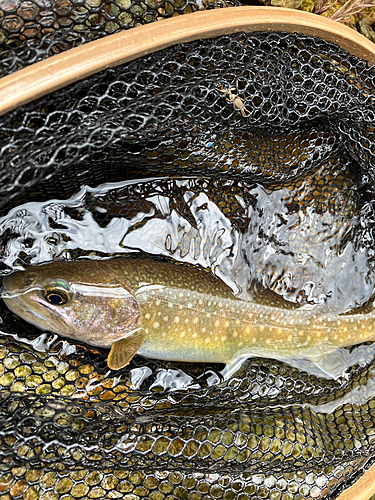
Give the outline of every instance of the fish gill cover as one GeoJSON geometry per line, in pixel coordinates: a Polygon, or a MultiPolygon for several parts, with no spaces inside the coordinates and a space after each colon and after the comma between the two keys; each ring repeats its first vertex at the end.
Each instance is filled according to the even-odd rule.
{"type": "MultiPolygon", "coordinates": [[[[345,311],[351,308],[365,315],[374,284],[374,70],[371,64],[352,56],[335,45],[309,36],[281,33],[240,33],[215,39],[182,44],[102,72],[20,108],[1,117],[1,262],[4,275],[27,264],[57,259],[106,258],[131,253],[186,265],[197,265],[220,276],[238,294],[272,297],[276,306],[334,301],[345,311]],[[87,241],[83,228],[96,228],[94,237],[87,241]],[[143,177],[143,182],[122,182],[143,177]],[[100,190],[83,187],[104,185],[100,190]],[[347,270],[353,279],[345,281],[347,270]]],[[[228,381],[220,381],[220,366],[164,362],[135,357],[129,367],[117,372],[107,371],[106,352],[40,332],[15,316],[2,305],[0,348],[0,491],[4,499],[137,498],[202,500],[335,498],[373,462],[375,449],[374,348],[371,344],[344,350],[352,361],[337,380],[318,377],[275,360],[253,359],[228,381]]],[[[3,74],[95,38],[161,17],[225,4],[183,2],[3,2],[0,47],[3,74]]]]}

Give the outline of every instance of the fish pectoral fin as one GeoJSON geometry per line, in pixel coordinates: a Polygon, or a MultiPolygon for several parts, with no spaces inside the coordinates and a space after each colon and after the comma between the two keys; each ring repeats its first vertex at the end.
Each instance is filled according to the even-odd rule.
{"type": "Polygon", "coordinates": [[[107,363],[109,368],[113,370],[118,370],[128,365],[143,343],[146,337],[146,331],[140,329],[132,335],[128,337],[118,341],[113,344],[109,353],[107,363]]]}

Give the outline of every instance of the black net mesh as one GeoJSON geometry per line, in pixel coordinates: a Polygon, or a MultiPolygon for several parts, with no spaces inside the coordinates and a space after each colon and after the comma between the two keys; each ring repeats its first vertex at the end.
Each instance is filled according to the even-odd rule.
{"type": "Polygon", "coordinates": [[[239,0],[181,0],[165,1],[149,0],[143,1],[121,0],[117,1],[95,0],[1,0],[0,9],[0,77],[6,75],[31,64],[85,43],[122,30],[142,25],[161,19],[202,10],[240,5],[239,0]]]}
{"type": "MultiPolygon", "coordinates": [[[[233,240],[239,235],[245,243],[240,254],[248,266],[247,287],[256,282],[258,295],[273,294],[276,305],[283,299],[298,305],[322,298],[307,291],[307,284],[318,281],[328,301],[330,283],[337,281],[348,240],[354,252],[349,256],[364,281],[342,296],[344,310],[349,301],[363,313],[372,294],[374,278],[374,70],[372,64],[356,58],[335,45],[309,36],[283,33],[238,34],[178,45],[116,68],[108,69],[1,117],[1,257],[3,274],[25,264],[38,262],[38,244],[27,223],[30,210],[25,202],[47,203],[52,199],[65,199],[77,193],[81,186],[145,178],[100,195],[88,194],[78,203],[57,202],[42,209],[49,215],[48,259],[113,256],[137,250],[141,259],[149,256],[212,271],[217,261],[203,244],[196,255],[189,242],[193,233],[205,239],[191,206],[203,194],[227,218],[233,240]],[[89,212],[102,230],[118,219],[134,221],[127,233],[140,231],[151,217],[164,222],[174,210],[191,229],[174,246],[152,240],[153,250],[128,244],[107,249],[68,244],[60,214],[78,223],[89,212]],[[272,224],[265,230],[264,214],[267,206],[259,202],[259,186],[277,201],[270,210],[287,228],[282,240],[272,236],[272,224]],[[331,264],[323,269],[317,261],[301,266],[300,254],[312,245],[320,251],[328,247],[333,255],[331,264]],[[306,237],[300,227],[307,216],[313,216],[319,238],[306,237]],[[170,199],[170,211],[156,207],[155,195],[170,199]],[[277,259],[267,257],[264,249],[272,247],[277,259]]],[[[137,498],[202,500],[336,498],[342,489],[353,483],[373,461],[375,419],[373,345],[365,343],[343,376],[334,381],[275,360],[251,359],[229,380],[221,381],[220,366],[163,362],[136,356],[128,367],[118,372],[108,371],[105,351],[40,332],[13,315],[2,304],[0,350],[0,491],[3,499],[137,498]]],[[[220,3],[32,2],[2,2],[1,49],[3,74],[83,42],[163,16],[224,5],[220,3]]],[[[235,258],[222,263],[223,274],[235,272],[235,258]]]]}

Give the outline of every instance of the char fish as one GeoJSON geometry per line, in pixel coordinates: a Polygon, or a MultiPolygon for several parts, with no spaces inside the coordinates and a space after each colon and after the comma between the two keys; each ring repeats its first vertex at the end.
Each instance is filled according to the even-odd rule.
{"type": "Polygon", "coordinates": [[[10,310],[38,328],[95,346],[110,348],[108,367],[116,370],[126,366],[137,352],[149,358],[177,361],[226,363],[229,377],[246,358],[257,356],[282,360],[309,360],[330,376],[338,377],[339,373],[332,355],[339,348],[375,339],[375,313],[344,315],[332,314],[305,306],[300,309],[277,307],[273,304],[259,303],[237,299],[223,281],[209,273],[197,269],[134,258],[122,258],[109,260],[65,261],[30,267],[7,276],[3,281],[3,299],[10,310]]]}

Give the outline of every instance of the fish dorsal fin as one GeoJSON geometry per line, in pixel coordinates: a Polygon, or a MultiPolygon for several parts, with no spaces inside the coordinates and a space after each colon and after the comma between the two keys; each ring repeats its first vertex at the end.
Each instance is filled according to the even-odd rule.
{"type": "Polygon", "coordinates": [[[113,370],[118,370],[128,365],[143,343],[146,337],[146,333],[143,329],[139,329],[133,334],[125,338],[115,342],[112,346],[108,358],[107,363],[109,368],[113,370]]]}

